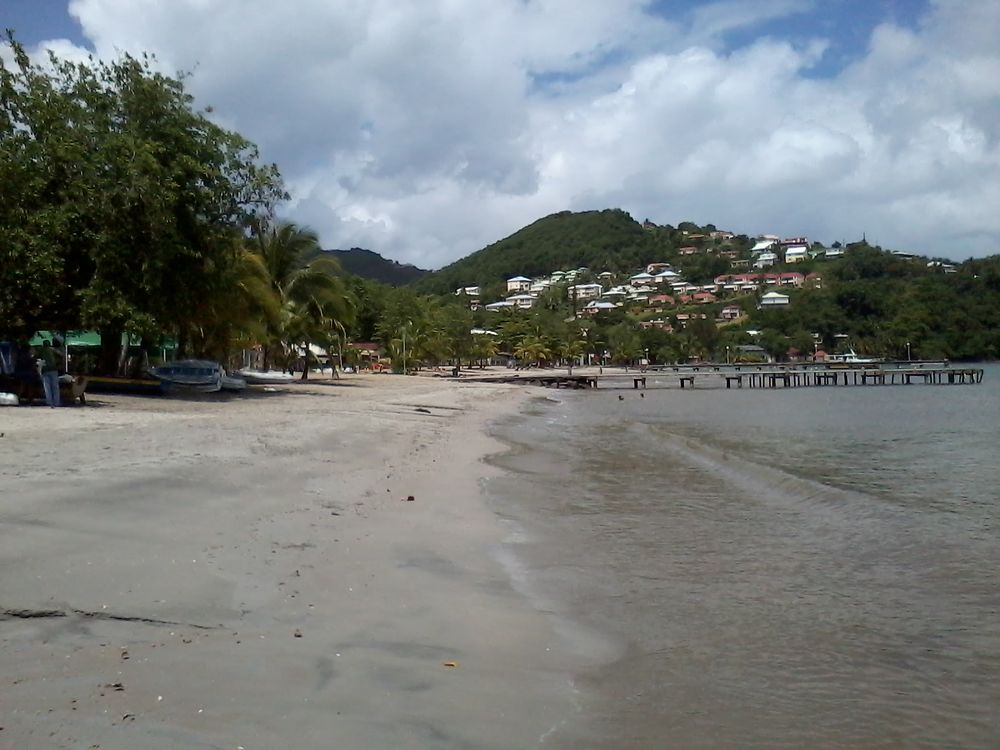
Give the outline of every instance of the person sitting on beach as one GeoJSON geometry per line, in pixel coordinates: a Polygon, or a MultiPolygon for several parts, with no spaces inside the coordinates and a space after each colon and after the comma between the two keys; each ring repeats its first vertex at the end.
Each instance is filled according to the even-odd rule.
{"type": "Polygon", "coordinates": [[[46,403],[52,408],[61,406],[59,383],[59,365],[62,355],[54,348],[49,340],[43,340],[39,355],[38,362],[46,403]]]}

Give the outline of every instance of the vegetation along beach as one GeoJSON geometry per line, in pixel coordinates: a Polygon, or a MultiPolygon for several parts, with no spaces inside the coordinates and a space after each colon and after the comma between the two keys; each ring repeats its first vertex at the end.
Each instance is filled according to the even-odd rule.
{"type": "Polygon", "coordinates": [[[737,12],[733,3],[624,4],[611,17],[599,2],[556,13],[548,2],[497,3],[463,27],[467,6],[382,9],[365,2],[331,21],[332,4],[307,3],[279,23],[263,3],[144,4],[148,19],[122,0],[75,0],[46,17],[18,0],[1,11],[0,94],[0,750],[175,748],[643,749],[648,748],[994,748],[1000,746],[1000,550],[996,532],[1000,510],[1000,261],[994,196],[997,129],[994,65],[1000,16],[989,2],[867,6],[849,26],[832,5],[737,12]],[[522,29],[550,30],[561,41],[542,56],[522,29]],[[403,66],[372,47],[381,39],[410,52],[403,66]],[[854,99],[888,69],[892,96],[877,87],[854,99]],[[298,75],[310,76],[307,115],[301,107],[298,75]],[[312,58],[289,69],[281,60],[306,49],[312,58]],[[740,135],[721,135],[737,111],[740,135]],[[744,45],[736,29],[762,34],[744,45]]]}

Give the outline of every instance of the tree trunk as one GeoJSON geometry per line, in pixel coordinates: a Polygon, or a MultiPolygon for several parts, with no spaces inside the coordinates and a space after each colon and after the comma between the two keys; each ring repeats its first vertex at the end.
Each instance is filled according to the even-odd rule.
{"type": "Polygon", "coordinates": [[[99,360],[99,373],[103,375],[118,375],[118,368],[123,330],[123,325],[117,324],[100,329],[101,341],[101,348],[99,360]]]}
{"type": "Polygon", "coordinates": [[[304,347],[305,355],[304,353],[303,362],[304,365],[302,374],[300,379],[303,381],[307,381],[308,379],[310,367],[309,357],[310,351],[308,342],[305,342],[304,347]]]}

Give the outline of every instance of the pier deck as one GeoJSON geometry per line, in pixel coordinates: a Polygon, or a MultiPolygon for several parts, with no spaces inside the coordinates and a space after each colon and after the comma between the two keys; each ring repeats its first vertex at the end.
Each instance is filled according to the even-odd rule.
{"type": "Polygon", "coordinates": [[[521,383],[554,388],[591,389],[598,388],[613,389],[723,387],[727,388],[768,389],[814,387],[834,387],[912,385],[975,385],[983,382],[984,368],[946,365],[924,366],[824,366],[811,364],[805,365],[778,366],[772,365],[718,365],[653,367],[646,370],[619,370],[597,374],[572,374],[548,371],[524,371],[487,378],[491,382],[521,383]]]}

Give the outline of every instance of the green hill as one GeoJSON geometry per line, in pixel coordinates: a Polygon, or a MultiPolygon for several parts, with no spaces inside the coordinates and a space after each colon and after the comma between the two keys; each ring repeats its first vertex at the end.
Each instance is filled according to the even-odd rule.
{"type": "Polygon", "coordinates": [[[432,272],[414,266],[387,259],[375,252],[360,248],[353,248],[346,250],[333,249],[323,251],[338,260],[345,272],[362,278],[369,279],[395,286],[413,283],[432,272]]]}
{"type": "Polygon", "coordinates": [[[652,262],[659,251],[648,232],[626,212],[616,209],[573,213],[565,211],[542,218],[509,236],[422,278],[415,286],[421,292],[445,294],[460,287],[475,285],[486,286],[516,275],[534,276],[571,268],[586,267],[595,270],[625,271],[652,262]]]}

